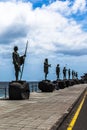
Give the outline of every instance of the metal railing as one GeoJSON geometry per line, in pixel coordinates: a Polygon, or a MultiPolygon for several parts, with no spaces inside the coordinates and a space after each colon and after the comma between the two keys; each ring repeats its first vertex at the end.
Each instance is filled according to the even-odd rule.
{"type": "Polygon", "coordinates": [[[8,93],[7,91],[8,91],[7,87],[0,87],[0,99],[5,98],[6,100],[8,93]]]}
{"type": "MultiPolygon", "coordinates": [[[[4,98],[3,99],[9,98],[8,97],[9,93],[8,95],[9,84],[8,83],[2,82],[0,84],[0,99],[4,98]],[[5,83],[5,85],[3,84],[5,83]]],[[[29,84],[30,92],[39,92],[40,90],[38,88],[38,82],[30,81],[32,82],[28,82],[29,84]]]]}
{"type": "Polygon", "coordinates": [[[38,82],[29,82],[30,93],[31,92],[38,92],[39,91],[38,86],[38,82]]]}

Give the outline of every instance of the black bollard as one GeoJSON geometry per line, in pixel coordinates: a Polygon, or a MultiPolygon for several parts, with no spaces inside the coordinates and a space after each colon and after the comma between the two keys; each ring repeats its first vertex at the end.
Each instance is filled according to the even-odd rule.
{"type": "Polygon", "coordinates": [[[30,94],[29,83],[28,83],[25,81],[13,81],[9,83],[9,99],[12,100],[16,100],[29,99],[30,94]]]}

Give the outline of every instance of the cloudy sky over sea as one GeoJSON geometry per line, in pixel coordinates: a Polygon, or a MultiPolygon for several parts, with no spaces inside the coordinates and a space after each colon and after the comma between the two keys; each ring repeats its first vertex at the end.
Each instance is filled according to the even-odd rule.
{"type": "Polygon", "coordinates": [[[25,62],[23,77],[23,79],[30,80],[40,80],[44,79],[43,65],[45,57],[46,58],[48,58],[51,65],[51,68],[49,68],[49,73],[48,78],[52,80],[56,79],[55,69],[57,64],[60,64],[61,70],[61,79],[62,77],[62,70],[64,66],[66,66],[68,70],[69,69],[77,71],[79,76],[84,75],[82,74],[87,73],[87,0],[0,0],[0,81],[10,81],[15,79],[14,72],[14,67],[12,61],[12,56],[13,48],[16,44],[17,45],[19,49],[19,54],[22,55],[24,54],[26,43],[28,39],[29,42],[27,56],[25,62]]]}

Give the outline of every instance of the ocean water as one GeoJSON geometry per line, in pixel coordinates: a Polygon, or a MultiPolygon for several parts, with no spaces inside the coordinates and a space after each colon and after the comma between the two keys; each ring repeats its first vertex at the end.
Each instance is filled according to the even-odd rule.
{"type": "MultiPolygon", "coordinates": [[[[4,98],[8,97],[8,94],[9,82],[0,82],[0,98],[4,98]]],[[[29,83],[29,86],[30,92],[38,92],[39,91],[38,86],[38,82],[36,81],[27,82],[29,83]]]]}

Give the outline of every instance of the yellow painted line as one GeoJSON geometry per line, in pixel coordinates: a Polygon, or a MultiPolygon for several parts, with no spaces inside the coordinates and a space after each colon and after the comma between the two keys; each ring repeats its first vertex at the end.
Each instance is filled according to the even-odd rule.
{"type": "Polygon", "coordinates": [[[74,126],[78,116],[82,107],[86,97],[87,93],[87,91],[84,95],[84,96],[78,108],[71,121],[68,127],[67,126],[67,130],[72,130],[74,126]]]}

